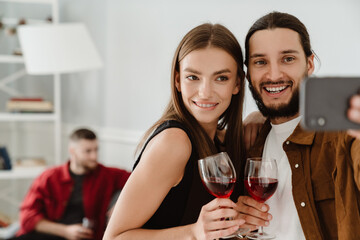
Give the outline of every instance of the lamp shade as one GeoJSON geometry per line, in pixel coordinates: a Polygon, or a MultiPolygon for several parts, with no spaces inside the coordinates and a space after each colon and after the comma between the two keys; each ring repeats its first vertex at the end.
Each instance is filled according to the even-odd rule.
{"type": "Polygon", "coordinates": [[[37,75],[42,75],[64,73],[70,73],[94,69],[98,69],[102,67],[102,62],[91,38],[84,24],[80,23],[64,23],[60,24],[36,25],[26,25],[19,27],[18,31],[20,43],[23,53],[26,69],[28,74],[37,75]]]}

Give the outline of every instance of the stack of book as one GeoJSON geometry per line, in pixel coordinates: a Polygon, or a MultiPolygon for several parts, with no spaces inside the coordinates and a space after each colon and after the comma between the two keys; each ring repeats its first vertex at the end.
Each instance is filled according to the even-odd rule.
{"type": "Polygon", "coordinates": [[[5,146],[0,146],[0,170],[10,170],[12,167],[10,157],[5,146]]]}
{"type": "Polygon", "coordinates": [[[46,166],[46,160],[44,158],[40,157],[21,157],[16,160],[15,167],[33,167],[42,166],[46,166]]]}
{"type": "Polygon", "coordinates": [[[1,228],[9,226],[11,222],[10,218],[6,215],[0,212],[0,226],[1,228]]]}
{"type": "Polygon", "coordinates": [[[11,112],[32,113],[48,113],[53,112],[53,104],[49,101],[47,101],[42,98],[11,98],[7,103],[7,110],[11,112]]]}

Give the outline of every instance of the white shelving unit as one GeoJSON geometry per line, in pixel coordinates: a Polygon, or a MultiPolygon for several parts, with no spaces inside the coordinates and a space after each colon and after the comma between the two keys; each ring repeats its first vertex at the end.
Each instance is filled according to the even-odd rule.
{"type": "MultiPolygon", "coordinates": [[[[61,163],[61,97],[60,74],[55,74],[47,80],[53,81],[53,104],[54,108],[52,113],[20,113],[0,112],[0,122],[6,123],[4,126],[10,125],[9,134],[16,136],[9,141],[9,145],[18,144],[19,136],[19,128],[26,123],[40,123],[40,129],[48,129],[48,127],[53,127],[53,141],[54,150],[52,159],[45,159],[48,165],[53,165],[61,163]]],[[[7,215],[13,220],[17,219],[19,207],[27,190],[33,179],[45,170],[46,166],[32,167],[14,167],[14,161],[12,161],[13,168],[10,170],[0,170],[0,181],[1,185],[0,198],[0,211],[7,215]]],[[[0,94],[6,94],[10,97],[19,95],[19,91],[14,86],[9,84],[27,75],[24,64],[25,62],[23,56],[0,54],[0,65],[9,65],[9,69],[15,69],[13,65],[23,65],[24,69],[18,70],[5,77],[0,80],[0,94]]],[[[48,4],[52,10],[48,14],[52,16],[52,23],[55,24],[59,22],[58,7],[58,0],[0,0],[0,3],[23,5],[22,4],[48,4]]],[[[20,19],[10,18],[6,18],[6,13],[2,21],[5,26],[10,25],[15,25],[20,19]]],[[[26,19],[26,24],[52,24],[43,20],[26,19]]],[[[39,5],[34,5],[30,5],[35,8],[39,5]]],[[[20,129],[20,136],[23,134],[20,129]]],[[[3,232],[1,236],[5,236],[3,232]]]]}
{"type": "MultiPolygon", "coordinates": [[[[61,93],[60,78],[59,74],[53,74],[53,101],[54,109],[53,113],[16,113],[0,112],[0,122],[49,122],[53,123],[54,133],[54,156],[52,164],[57,164],[61,163],[61,93]]],[[[16,168],[12,170],[0,171],[0,179],[32,178],[38,175],[41,168],[37,169],[30,168],[21,170],[20,173],[16,168]]],[[[13,3],[23,3],[30,4],[34,3],[41,4],[47,4],[51,6],[52,21],[55,24],[59,22],[58,0],[0,0],[0,2],[13,3]]],[[[14,81],[27,74],[23,69],[9,76],[0,80],[0,94],[6,93],[15,95],[17,90],[7,86],[9,83],[14,81]]],[[[24,64],[24,60],[22,56],[8,55],[0,55],[0,64],[24,64]]],[[[38,20],[31,20],[26,22],[29,24],[42,24],[46,21],[38,20]]],[[[8,19],[4,18],[3,21],[5,24],[11,22],[17,22],[16,19],[8,19]]]]}
{"type": "Polygon", "coordinates": [[[32,113],[26,114],[8,113],[0,113],[0,121],[25,121],[23,122],[30,121],[41,121],[39,122],[48,121],[55,121],[56,119],[56,115],[54,114],[48,114],[36,113],[30,114],[32,113]]]}
{"type": "Polygon", "coordinates": [[[27,179],[31,178],[40,174],[44,171],[46,167],[42,166],[38,167],[22,167],[14,168],[14,169],[10,171],[6,170],[0,170],[0,179],[4,179],[2,180],[9,179],[27,179]]]}
{"type": "Polygon", "coordinates": [[[25,3],[38,3],[51,4],[57,1],[55,0],[0,0],[0,2],[10,2],[25,3]]]}
{"type": "Polygon", "coordinates": [[[0,63],[24,63],[24,60],[22,56],[8,55],[0,55],[0,63]]]}

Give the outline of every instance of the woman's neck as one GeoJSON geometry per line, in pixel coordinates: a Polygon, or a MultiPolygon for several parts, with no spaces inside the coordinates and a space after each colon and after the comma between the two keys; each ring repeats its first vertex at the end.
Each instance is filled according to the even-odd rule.
{"type": "Polygon", "coordinates": [[[210,138],[210,139],[214,140],[215,136],[217,132],[217,123],[213,124],[213,123],[209,124],[200,124],[203,128],[207,134],[210,138]]]}

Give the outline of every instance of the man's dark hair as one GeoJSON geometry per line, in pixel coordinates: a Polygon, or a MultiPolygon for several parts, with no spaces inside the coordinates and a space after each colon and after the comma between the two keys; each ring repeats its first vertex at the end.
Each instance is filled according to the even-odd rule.
{"type": "Polygon", "coordinates": [[[249,60],[249,41],[251,37],[256,31],[270,29],[281,28],[285,28],[290,29],[298,33],[300,38],[300,42],[305,53],[306,57],[310,57],[313,53],[311,46],[308,32],[305,26],[299,19],[292,15],[285,13],[278,12],[274,11],[262,17],[255,22],[251,27],[248,32],[246,36],[245,43],[245,48],[246,52],[245,61],[246,66],[248,66],[249,60]]]}
{"type": "Polygon", "coordinates": [[[82,139],[89,140],[93,140],[97,139],[96,134],[92,131],[88,129],[84,128],[82,128],[75,130],[70,136],[70,140],[74,142],[76,142],[82,139]]]}

